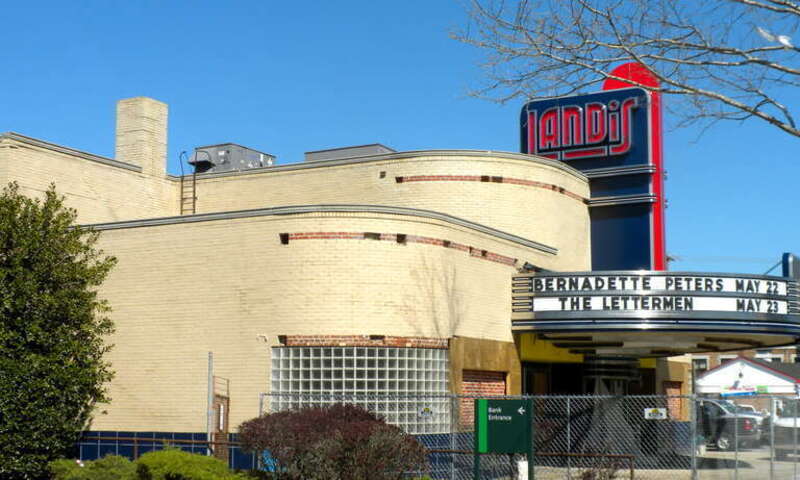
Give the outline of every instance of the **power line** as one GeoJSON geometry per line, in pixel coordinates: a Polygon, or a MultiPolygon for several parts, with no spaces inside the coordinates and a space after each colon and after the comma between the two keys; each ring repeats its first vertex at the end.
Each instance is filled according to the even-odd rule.
{"type": "Polygon", "coordinates": [[[669,255],[669,260],[673,262],[715,262],[738,263],[766,263],[774,261],[774,257],[770,258],[758,257],[721,256],[697,256],[669,255]]]}

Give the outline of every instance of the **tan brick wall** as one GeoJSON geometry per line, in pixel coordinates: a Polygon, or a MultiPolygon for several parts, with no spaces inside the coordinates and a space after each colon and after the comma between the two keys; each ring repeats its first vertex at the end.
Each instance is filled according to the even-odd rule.
{"type": "Polygon", "coordinates": [[[5,187],[8,183],[10,163],[9,157],[13,154],[16,147],[9,142],[0,139],[0,188],[5,187]]]}
{"type": "Polygon", "coordinates": [[[112,303],[117,332],[111,340],[115,346],[109,357],[118,373],[110,392],[114,402],[94,421],[93,429],[191,431],[205,430],[206,352],[215,352],[215,374],[230,379],[232,426],[257,414],[259,394],[268,388],[269,346],[277,344],[277,336],[354,335],[377,335],[447,339],[456,336],[489,339],[511,346],[509,290],[514,267],[437,245],[356,239],[310,239],[281,245],[280,232],[336,231],[393,232],[447,239],[514,258],[525,259],[551,269],[573,269],[585,267],[574,258],[550,255],[445,222],[398,215],[347,213],[327,213],[237,219],[103,231],[101,245],[120,259],[101,292],[112,303]],[[266,335],[269,345],[258,338],[266,335]]]}
{"type": "Polygon", "coordinates": [[[58,193],[64,195],[68,206],[78,210],[78,223],[95,223],[176,215],[178,202],[178,182],[164,177],[154,177],[116,166],[110,165],[40,146],[4,137],[0,142],[0,184],[4,186],[12,181],[17,181],[23,194],[36,197],[40,196],[54,182],[58,193]]]}
{"type": "MultiPolygon", "coordinates": [[[[519,155],[431,152],[349,165],[308,168],[288,171],[268,170],[264,173],[208,177],[197,180],[198,213],[293,205],[349,203],[412,207],[446,213],[558,248],[561,252],[573,256],[585,269],[590,264],[588,210],[583,200],[589,194],[586,180],[570,171],[533,160],[521,159],[519,155]],[[396,178],[414,178],[418,180],[398,183],[396,178]],[[432,173],[441,174],[419,181],[421,177],[432,173]]],[[[0,173],[0,182],[18,181],[26,194],[39,195],[52,181],[66,197],[68,205],[78,209],[80,223],[95,223],[176,215],[179,211],[179,181],[163,176],[164,150],[162,140],[146,120],[162,107],[166,116],[166,106],[153,100],[138,98],[120,102],[120,130],[117,150],[121,160],[143,165],[144,171],[140,173],[47,148],[6,138],[0,144],[8,146],[0,173]],[[143,129],[126,128],[126,116],[142,115],[143,129]]]]}
{"type": "MultiPolygon", "coordinates": [[[[573,171],[520,155],[471,152],[419,152],[393,155],[355,164],[280,168],[259,173],[201,177],[198,184],[198,213],[293,205],[350,203],[410,207],[446,213],[560,249],[556,256],[448,222],[412,216],[368,213],[335,213],[256,217],[104,231],[101,245],[120,262],[100,292],[112,303],[117,329],[110,358],[118,374],[111,386],[112,403],[95,421],[92,429],[123,430],[204,431],[206,422],[207,352],[215,352],[215,374],[231,380],[230,420],[233,426],[257,414],[259,394],[268,388],[270,349],[280,337],[309,339],[319,335],[358,338],[380,335],[393,339],[427,339],[435,349],[453,339],[469,339],[476,348],[458,348],[459,370],[453,381],[460,386],[462,368],[497,360],[508,367],[511,388],[518,390],[518,364],[510,332],[509,278],[525,261],[551,270],[585,270],[590,266],[587,180],[573,171]],[[503,352],[495,360],[486,352],[503,352]],[[481,352],[476,361],[469,352],[481,352]]],[[[116,162],[33,139],[7,136],[0,139],[0,183],[18,181],[24,194],[39,196],[53,181],[84,224],[170,216],[179,214],[179,182],[165,176],[167,108],[155,100],[140,98],[120,101],[116,160],[141,166],[141,173],[116,162]]]]}
{"type": "Polygon", "coordinates": [[[67,205],[78,210],[79,223],[94,223],[178,215],[179,182],[166,176],[167,134],[167,104],[143,96],[119,101],[117,107],[116,160],[107,159],[46,142],[13,134],[0,138],[0,148],[4,152],[0,159],[0,184],[5,185],[15,180],[25,195],[39,196],[54,182],[59,193],[65,196],[67,205]],[[140,167],[140,171],[129,169],[124,165],[140,167]]]}
{"type": "Polygon", "coordinates": [[[231,176],[200,177],[197,186],[197,213],[280,206],[318,204],[367,204],[410,207],[436,211],[462,218],[555,247],[577,257],[588,269],[589,263],[589,225],[588,210],[582,199],[589,196],[587,181],[569,170],[516,155],[498,153],[490,155],[466,152],[433,152],[395,154],[392,159],[345,165],[308,168],[287,171],[269,170],[262,173],[231,176]],[[398,183],[397,178],[416,178],[429,177],[426,181],[405,181],[398,183]],[[479,181],[486,176],[490,181],[479,181]]]}
{"type": "Polygon", "coordinates": [[[146,97],[137,97],[120,100],[117,104],[116,144],[115,155],[116,160],[141,167],[144,174],[160,177],[166,176],[168,107],[165,103],[146,97]]]}

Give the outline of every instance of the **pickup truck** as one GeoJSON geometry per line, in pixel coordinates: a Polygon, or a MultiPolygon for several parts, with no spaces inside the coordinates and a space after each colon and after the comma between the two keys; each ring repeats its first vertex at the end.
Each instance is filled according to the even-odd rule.
{"type": "Polygon", "coordinates": [[[699,428],[708,445],[715,447],[720,450],[732,450],[738,445],[751,444],[756,445],[760,440],[759,425],[762,419],[756,415],[737,412],[736,405],[726,400],[720,400],[702,399],[699,404],[699,428]]]}
{"type": "Polygon", "coordinates": [[[784,459],[789,453],[800,452],[800,415],[798,415],[798,400],[792,399],[787,399],[782,402],[782,407],[773,407],[774,415],[767,417],[764,422],[763,427],[764,432],[761,436],[767,443],[771,443],[774,449],[776,459],[784,459]],[[774,434],[774,439],[770,442],[770,436],[774,434]]]}

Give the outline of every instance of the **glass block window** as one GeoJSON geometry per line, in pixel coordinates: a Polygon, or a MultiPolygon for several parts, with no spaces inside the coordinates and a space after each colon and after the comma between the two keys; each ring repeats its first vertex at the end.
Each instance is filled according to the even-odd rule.
{"type": "Polygon", "coordinates": [[[402,428],[409,433],[443,433],[448,431],[450,424],[450,400],[448,396],[448,350],[413,348],[370,347],[273,347],[272,354],[270,412],[312,405],[342,402],[358,404],[380,415],[389,423],[402,428]]]}

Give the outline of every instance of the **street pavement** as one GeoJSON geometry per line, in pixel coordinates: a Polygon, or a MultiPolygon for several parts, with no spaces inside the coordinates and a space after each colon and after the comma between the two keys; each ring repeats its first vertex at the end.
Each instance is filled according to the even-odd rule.
{"type": "MultiPolygon", "coordinates": [[[[770,449],[765,446],[760,448],[743,449],[738,452],[728,452],[709,450],[698,458],[697,478],[693,479],[690,469],[635,469],[634,480],[800,480],[800,455],[796,456],[790,455],[782,460],[772,459],[770,449]]],[[[547,467],[540,465],[536,469],[536,480],[581,480],[585,478],[608,478],[602,474],[588,475],[586,471],[580,468],[573,468],[568,472],[564,467],[547,467]]],[[[630,473],[625,467],[614,472],[613,480],[630,480],[630,473]]],[[[674,463],[687,464],[690,460],[686,457],[683,461],[674,463]]]]}

